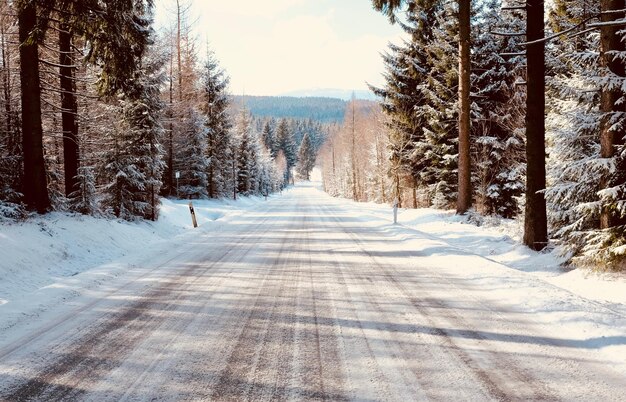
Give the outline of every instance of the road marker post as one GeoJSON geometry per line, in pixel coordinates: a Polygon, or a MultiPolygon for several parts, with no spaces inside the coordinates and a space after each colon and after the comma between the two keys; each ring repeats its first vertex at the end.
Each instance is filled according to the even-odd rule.
{"type": "Polygon", "coordinates": [[[190,212],[192,219],[192,221],[194,228],[197,228],[198,226],[197,222],[194,208],[192,203],[190,200],[189,205],[190,212]]]}
{"type": "Polygon", "coordinates": [[[393,223],[396,224],[397,224],[398,205],[398,200],[396,199],[393,206],[393,223]]]}
{"type": "Polygon", "coordinates": [[[175,172],[176,184],[176,196],[179,197],[179,184],[180,172],[178,171],[175,172]]]}

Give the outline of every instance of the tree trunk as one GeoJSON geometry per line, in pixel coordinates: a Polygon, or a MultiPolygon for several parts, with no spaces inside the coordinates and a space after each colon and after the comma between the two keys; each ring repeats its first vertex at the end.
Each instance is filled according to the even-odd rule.
{"type": "Polygon", "coordinates": [[[79,154],[78,131],[77,117],[78,111],[76,96],[76,89],[74,75],[74,61],[71,55],[72,51],[71,44],[72,35],[67,24],[61,24],[59,32],[59,62],[61,94],[62,118],[63,146],[65,181],[65,194],[69,197],[71,193],[79,189],[79,182],[77,178],[78,172],[80,154],[79,154]]]}
{"type": "MultiPolygon", "coordinates": [[[[547,244],[547,224],[546,203],[543,192],[546,185],[545,147],[545,64],[544,41],[527,46],[527,89],[526,146],[527,168],[525,221],[524,244],[535,250],[542,250],[547,244]]],[[[535,41],[544,38],[544,0],[527,0],[527,41],[535,41]]]]}
{"type": "Polygon", "coordinates": [[[472,201],[471,174],[470,151],[470,74],[471,70],[470,53],[470,23],[470,0],[459,0],[459,103],[460,107],[459,112],[459,135],[458,184],[457,213],[462,215],[471,207],[472,201]]]}
{"type": "Polygon", "coordinates": [[[395,202],[397,202],[398,208],[402,208],[402,198],[400,182],[400,173],[398,168],[396,168],[395,171],[395,193],[396,198],[395,202]]]}
{"type": "Polygon", "coordinates": [[[169,105],[168,116],[169,120],[168,129],[168,146],[167,167],[164,174],[165,174],[167,193],[171,197],[174,193],[174,168],[173,164],[174,158],[173,159],[174,147],[173,136],[174,126],[173,121],[174,119],[173,106],[173,57],[174,56],[170,55],[170,64],[169,87],[169,105]]]}
{"type": "Polygon", "coordinates": [[[358,201],[357,179],[356,164],[356,148],[355,117],[355,98],[353,93],[351,104],[352,119],[351,132],[351,156],[352,174],[353,200],[358,201]]]}
{"type": "MultiPolygon", "coordinates": [[[[0,21],[0,32],[2,52],[2,71],[4,102],[6,117],[5,126],[7,135],[9,136],[10,142],[12,142],[13,132],[13,119],[11,85],[10,75],[11,71],[10,58],[7,54],[8,48],[6,37],[4,13],[6,12],[4,7],[0,11],[4,14],[0,17],[3,21],[0,21]]],[[[9,148],[10,152],[14,150],[13,144],[9,144],[9,148]]]]}
{"type": "Polygon", "coordinates": [[[18,15],[20,50],[20,69],[22,112],[22,138],[24,162],[24,184],[23,188],[24,200],[27,208],[42,213],[49,211],[51,205],[48,193],[43,144],[43,135],[41,115],[41,101],[38,48],[38,38],[34,36],[36,32],[37,18],[35,3],[30,1],[20,1],[17,9],[18,15]]]}
{"type": "Polygon", "coordinates": [[[178,89],[179,101],[182,102],[183,100],[183,90],[182,88],[183,84],[182,69],[181,46],[181,20],[182,16],[181,15],[182,11],[181,10],[180,1],[178,0],[176,1],[177,13],[177,65],[178,69],[177,74],[178,72],[178,89]]]}
{"type": "MultiPolygon", "coordinates": [[[[601,111],[604,115],[601,122],[601,130],[600,137],[602,158],[614,158],[616,151],[616,146],[624,143],[624,127],[612,127],[611,118],[615,113],[624,111],[624,106],[615,103],[624,95],[620,88],[604,88],[601,94],[601,111]]],[[[624,52],[624,44],[617,32],[623,28],[619,26],[602,26],[601,31],[601,65],[612,73],[620,77],[625,75],[623,63],[613,52],[624,52]]],[[[624,13],[605,13],[606,11],[619,10],[625,10],[625,0],[601,0],[602,22],[607,22],[624,18],[624,13]]],[[[602,229],[613,227],[624,222],[619,213],[604,206],[601,212],[600,223],[602,229]]],[[[616,184],[608,176],[601,184],[601,188],[609,188],[616,184]]]]}

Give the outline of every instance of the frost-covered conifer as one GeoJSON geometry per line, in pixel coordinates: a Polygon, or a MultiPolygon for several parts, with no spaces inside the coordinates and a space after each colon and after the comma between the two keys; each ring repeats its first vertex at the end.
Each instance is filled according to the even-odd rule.
{"type": "Polygon", "coordinates": [[[106,162],[105,169],[108,179],[105,189],[104,208],[118,217],[127,220],[142,218],[156,220],[158,216],[158,193],[162,184],[161,179],[165,165],[163,161],[163,149],[161,143],[163,130],[160,119],[162,105],[159,94],[163,77],[160,70],[161,62],[155,58],[154,60],[144,60],[144,64],[136,71],[133,85],[126,90],[120,105],[122,120],[113,134],[109,150],[106,154],[106,162]]]}
{"type": "Polygon", "coordinates": [[[82,166],[78,168],[78,175],[76,176],[78,187],[74,192],[70,194],[69,199],[70,209],[77,212],[88,215],[95,215],[99,209],[97,201],[97,193],[95,177],[93,168],[89,166],[82,166]]]}
{"type": "Polygon", "coordinates": [[[292,132],[286,119],[282,119],[278,125],[276,132],[276,142],[277,142],[279,151],[282,151],[286,161],[285,171],[283,172],[285,184],[289,184],[291,177],[291,170],[297,161],[297,148],[292,132]]]}
{"type": "Polygon", "coordinates": [[[194,199],[206,198],[208,194],[207,190],[208,186],[208,171],[210,159],[207,156],[207,130],[203,117],[193,108],[189,108],[182,119],[179,123],[179,128],[182,139],[180,150],[180,159],[178,165],[180,176],[180,182],[178,192],[180,197],[194,199]]]}
{"type": "Polygon", "coordinates": [[[229,176],[228,162],[231,157],[229,142],[230,132],[232,125],[228,112],[229,101],[228,90],[229,79],[224,70],[220,68],[213,52],[209,52],[207,59],[201,71],[202,92],[201,105],[201,110],[205,120],[207,141],[206,154],[208,158],[207,176],[207,193],[210,198],[227,197],[226,181],[229,176]]]}
{"type": "Polygon", "coordinates": [[[473,180],[477,199],[477,207],[482,214],[496,214],[509,218],[515,216],[518,210],[517,199],[524,190],[523,163],[524,142],[515,124],[515,107],[516,89],[514,83],[521,73],[523,60],[518,57],[502,56],[520,51],[518,46],[523,40],[517,36],[505,36],[493,34],[493,32],[510,32],[516,27],[502,17],[501,0],[491,0],[484,4],[473,27],[472,84],[472,129],[474,164],[473,180]]]}
{"type": "Polygon", "coordinates": [[[445,3],[437,13],[437,22],[434,28],[432,39],[428,48],[428,80],[419,87],[426,99],[424,106],[418,110],[425,120],[424,130],[425,166],[421,174],[423,182],[428,185],[433,206],[441,208],[452,206],[457,197],[457,173],[458,109],[457,103],[458,91],[458,45],[455,39],[458,29],[454,15],[455,11],[453,3],[445,3]]]}
{"type": "Polygon", "coordinates": [[[310,140],[308,134],[305,134],[301,143],[298,153],[298,161],[296,166],[296,170],[301,179],[309,180],[311,171],[315,164],[315,152],[312,145],[310,140]]]}
{"type": "Polygon", "coordinates": [[[259,146],[256,134],[252,130],[252,122],[250,114],[244,110],[241,114],[240,118],[237,124],[238,147],[237,158],[237,184],[238,192],[243,195],[251,195],[257,193],[258,189],[258,160],[259,146]]]}

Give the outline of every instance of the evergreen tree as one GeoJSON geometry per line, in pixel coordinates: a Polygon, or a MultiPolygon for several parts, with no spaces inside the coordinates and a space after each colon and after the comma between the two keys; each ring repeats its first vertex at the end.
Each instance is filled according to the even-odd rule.
{"type": "Polygon", "coordinates": [[[522,194],[524,183],[522,162],[523,140],[512,123],[513,117],[511,100],[515,98],[515,90],[514,85],[519,73],[517,65],[521,65],[519,58],[505,60],[502,55],[516,52],[521,41],[520,37],[494,35],[493,32],[512,28],[500,15],[501,0],[491,0],[484,4],[477,20],[481,21],[473,29],[475,34],[472,75],[473,100],[472,117],[472,134],[476,159],[473,163],[475,167],[474,186],[478,200],[477,205],[482,214],[497,214],[504,217],[511,218],[516,215],[518,208],[516,198],[522,194]]]}
{"type": "Polygon", "coordinates": [[[426,107],[427,100],[423,86],[428,79],[430,68],[428,53],[433,35],[433,30],[437,24],[436,15],[439,5],[437,1],[421,2],[421,11],[407,13],[407,23],[401,26],[412,38],[399,46],[390,44],[389,51],[382,56],[386,65],[385,86],[381,88],[369,87],[382,99],[381,104],[384,112],[388,117],[386,125],[390,128],[390,146],[392,165],[391,175],[396,177],[395,196],[402,203],[399,185],[401,176],[408,176],[422,184],[424,178],[428,177],[425,169],[429,164],[427,157],[430,146],[426,141],[424,129],[427,123],[425,114],[421,111],[426,107]]]}
{"type": "Polygon", "coordinates": [[[116,216],[123,219],[130,220],[141,218],[156,220],[158,216],[158,194],[162,184],[161,179],[164,169],[162,141],[163,130],[159,117],[163,106],[159,97],[163,77],[158,69],[162,63],[158,59],[145,64],[135,72],[134,85],[126,89],[121,105],[123,119],[114,136],[111,150],[107,154],[106,170],[109,181],[105,188],[106,194],[104,206],[116,216]]]}
{"type": "Polygon", "coordinates": [[[24,174],[22,191],[27,209],[43,213],[52,208],[47,186],[47,178],[44,158],[43,133],[41,114],[41,89],[39,66],[39,45],[43,38],[42,19],[38,14],[39,5],[36,1],[21,0],[16,2],[16,9],[18,17],[20,50],[20,70],[22,121],[22,145],[24,174]]]}
{"type": "Polygon", "coordinates": [[[275,135],[271,125],[270,126],[270,121],[266,121],[263,127],[262,132],[262,137],[263,143],[268,149],[272,158],[276,158],[278,150],[275,135]]]}
{"type": "Polygon", "coordinates": [[[428,185],[432,204],[439,208],[449,208],[457,198],[457,169],[458,115],[457,98],[458,88],[457,49],[455,40],[457,28],[453,16],[455,11],[451,4],[447,4],[437,11],[436,23],[428,51],[428,79],[419,87],[426,100],[424,105],[416,111],[421,114],[425,120],[424,129],[424,144],[419,147],[425,150],[424,156],[426,165],[421,172],[421,180],[428,185]]]}
{"type": "Polygon", "coordinates": [[[276,140],[279,151],[282,151],[286,160],[286,165],[284,173],[284,178],[285,184],[289,183],[291,179],[291,170],[297,160],[297,150],[295,141],[293,136],[293,132],[290,130],[288,122],[286,119],[282,119],[279,124],[276,131],[276,140]]]}
{"type": "Polygon", "coordinates": [[[428,0],[408,0],[404,1],[372,0],[374,7],[388,16],[393,23],[396,19],[395,12],[401,7],[406,6],[409,14],[422,12],[437,4],[443,8],[438,14],[440,29],[435,29],[431,49],[431,81],[426,89],[426,95],[432,103],[428,119],[435,129],[425,134],[434,146],[430,151],[437,156],[441,174],[436,177],[430,177],[436,181],[432,186],[434,203],[438,206],[449,204],[452,198],[456,199],[457,213],[464,213],[471,205],[472,197],[470,163],[470,27],[471,4],[470,0],[459,0],[455,3],[435,2],[428,0]],[[448,127],[451,116],[457,117],[455,123],[457,138],[454,142],[458,149],[458,153],[451,153],[448,127]],[[453,94],[458,96],[458,105],[453,112],[444,104],[451,99],[450,93],[453,88],[458,89],[453,94]],[[439,114],[443,119],[440,126],[433,118],[433,114],[439,114]],[[450,75],[455,69],[456,83],[450,82],[450,75]],[[451,173],[457,178],[456,183],[451,183],[451,173]]]}
{"type": "Polygon", "coordinates": [[[299,176],[307,181],[310,180],[310,175],[311,171],[315,165],[315,153],[312,145],[309,139],[308,134],[305,134],[301,143],[298,153],[298,161],[297,165],[296,170],[299,176]]]}
{"type": "Polygon", "coordinates": [[[229,144],[229,133],[232,125],[228,114],[229,98],[227,91],[229,80],[224,70],[220,68],[213,52],[210,51],[201,73],[202,87],[202,93],[201,110],[205,117],[205,123],[207,130],[207,153],[208,161],[207,174],[208,186],[207,190],[209,198],[216,198],[226,196],[225,180],[228,175],[227,169],[230,149],[229,144]]]}
{"type": "MultiPolygon", "coordinates": [[[[587,241],[585,236],[599,226],[599,196],[600,184],[606,171],[604,163],[600,159],[600,128],[601,114],[599,108],[600,69],[598,53],[599,39],[596,33],[590,32],[567,41],[559,41],[549,48],[549,58],[554,76],[551,80],[548,93],[549,111],[547,121],[549,150],[548,169],[549,185],[546,192],[549,212],[549,221],[553,234],[564,255],[578,259],[587,241]]],[[[577,25],[590,14],[599,14],[599,4],[590,0],[579,0],[568,2],[567,7],[559,0],[550,16],[550,25],[557,33],[577,25]]]]}
{"type": "Polygon", "coordinates": [[[207,198],[208,194],[208,173],[210,161],[207,155],[207,130],[204,120],[194,108],[189,108],[182,119],[179,123],[179,128],[182,139],[181,147],[179,151],[180,159],[178,163],[180,176],[179,197],[194,199],[207,198]]]}
{"type": "Polygon", "coordinates": [[[71,210],[87,215],[95,215],[99,209],[97,202],[96,178],[92,167],[85,166],[81,166],[76,177],[77,183],[77,187],[75,191],[69,195],[71,210]]]}
{"type": "Polygon", "coordinates": [[[252,132],[251,116],[247,111],[243,110],[240,117],[237,127],[238,142],[237,163],[237,185],[238,193],[245,195],[251,195],[256,193],[258,189],[258,144],[255,133],[252,132]]]}
{"type": "Polygon", "coordinates": [[[524,244],[535,250],[541,250],[546,247],[548,239],[546,202],[544,194],[546,187],[545,138],[545,44],[543,40],[545,33],[545,26],[544,0],[527,0],[526,37],[527,41],[533,43],[526,47],[526,63],[527,67],[526,82],[527,93],[526,102],[526,190],[525,195],[524,244]]]}

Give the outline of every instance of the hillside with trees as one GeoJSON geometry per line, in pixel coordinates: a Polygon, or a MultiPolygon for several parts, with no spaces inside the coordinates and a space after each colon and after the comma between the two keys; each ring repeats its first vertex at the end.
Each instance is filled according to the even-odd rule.
{"type": "Polygon", "coordinates": [[[232,102],[237,105],[245,104],[253,116],[279,119],[283,118],[300,119],[311,119],[326,123],[338,122],[343,120],[343,115],[346,101],[337,98],[317,97],[266,96],[247,96],[236,95],[232,97],[232,102]]]}

